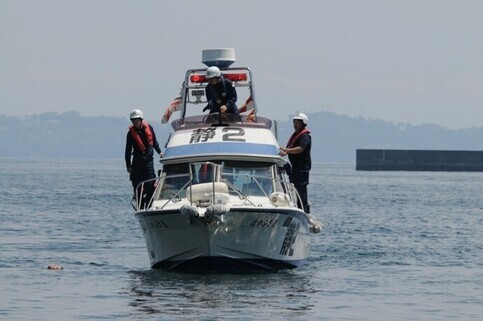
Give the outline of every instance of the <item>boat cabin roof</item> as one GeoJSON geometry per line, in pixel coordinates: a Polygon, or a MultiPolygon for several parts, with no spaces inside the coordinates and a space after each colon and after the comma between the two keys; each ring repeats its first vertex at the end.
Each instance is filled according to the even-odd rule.
{"type": "Polygon", "coordinates": [[[219,122],[218,115],[209,114],[207,115],[198,115],[186,117],[184,119],[180,119],[174,120],[171,124],[174,130],[183,129],[203,127],[212,126],[212,127],[223,126],[253,127],[256,128],[258,127],[270,129],[272,125],[272,120],[261,116],[257,117],[255,121],[250,120],[248,115],[239,115],[239,117],[229,117],[234,114],[228,114],[226,118],[222,116],[221,123],[219,122]]]}

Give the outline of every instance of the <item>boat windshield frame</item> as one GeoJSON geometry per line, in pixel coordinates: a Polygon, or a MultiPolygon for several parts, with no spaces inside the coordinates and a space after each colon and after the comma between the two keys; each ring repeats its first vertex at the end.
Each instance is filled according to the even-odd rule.
{"type": "MultiPolygon", "coordinates": [[[[171,202],[176,203],[185,198],[191,199],[187,196],[191,191],[192,186],[201,185],[213,185],[213,190],[215,189],[215,185],[221,183],[226,185],[231,195],[235,195],[253,206],[257,206],[254,197],[261,197],[269,200],[272,193],[278,193],[285,196],[289,200],[296,203],[296,199],[300,197],[293,186],[284,175],[287,175],[283,168],[274,163],[261,161],[247,162],[241,162],[220,160],[213,162],[208,161],[183,163],[166,167],[158,178],[145,181],[140,183],[137,189],[141,190],[141,194],[136,194],[136,201],[138,210],[142,207],[140,196],[142,193],[144,184],[151,182],[156,184],[156,188],[148,202],[146,208],[150,207],[154,201],[164,200],[162,207],[163,208],[171,202]],[[202,166],[207,166],[211,168],[209,174],[204,180],[199,177],[202,166]],[[259,170],[265,172],[265,175],[260,175],[259,170]]],[[[215,204],[214,200],[210,203],[215,204]]]]}

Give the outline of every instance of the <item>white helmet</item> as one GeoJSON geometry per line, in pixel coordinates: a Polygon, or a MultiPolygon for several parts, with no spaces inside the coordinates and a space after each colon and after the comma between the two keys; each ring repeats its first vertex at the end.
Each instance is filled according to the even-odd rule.
{"type": "Polygon", "coordinates": [[[297,113],[293,118],[293,120],[302,120],[303,123],[306,127],[308,124],[308,118],[306,114],[302,113],[297,113]]]}
{"type": "Polygon", "coordinates": [[[206,78],[208,79],[216,77],[220,77],[221,76],[221,72],[219,68],[215,66],[211,66],[213,67],[209,67],[206,72],[206,78]]]}
{"type": "Polygon", "coordinates": [[[144,119],[144,115],[142,111],[138,109],[135,109],[131,111],[130,115],[130,119],[144,119]]]}

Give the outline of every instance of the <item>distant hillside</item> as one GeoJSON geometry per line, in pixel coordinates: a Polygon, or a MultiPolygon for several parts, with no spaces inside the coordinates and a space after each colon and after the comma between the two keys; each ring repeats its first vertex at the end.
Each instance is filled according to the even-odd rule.
{"type": "Polygon", "coordinates": [[[123,157],[124,140],[129,123],[128,119],[109,117],[81,117],[78,112],[67,112],[62,114],[52,113],[47,113],[25,117],[16,117],[0,115],[0,125],[1,145],[0,156],[7,157],[52,158],[112,158],[123,157]]]}
{"type": "MultiPolygon", "coordinates": [[[[355,150],[359,148],[392,149],[429,149],[452,150],[483,150],[483,127],[453,130],[441,126],[429,124],[424,125],[396,124],[379,120],[370,120],[360,117],[352,117],[326,112],[309,114],[309,126],[312,132],[314,159],[324,161],[355,162],[355,150]]],[[[293,129],[291,121],[279,123],[279,135],[281,144],[285,144],[293,129]]]]}
{"type": "MultiPolygon", "coordinates": [[[[51,113],[21,117],[0,115],[0,157],[43,158],[101,158],[123,158],[126,133],[130,123],[129,119],[120,117],[83,117],[77,112],[72,111],[61,114],[51,113]]],[[[313,142],[313,161],[355,162],[355,149],[360,148],[430,149],[467,150],[483,150],[483,127],[455,130],[451,130],[435,125],[424,125],[420,126],[396,124],[388,122],[343,116],[328,112],[309,113],[313,142]]],[[[161,125],[160,120],[151,121],[163,150],[171,129],[171,125],[161,125]]],[[[285,144],[293,130],[291,118],[278,124],[278,131],[281,145],[285,144]]]]}

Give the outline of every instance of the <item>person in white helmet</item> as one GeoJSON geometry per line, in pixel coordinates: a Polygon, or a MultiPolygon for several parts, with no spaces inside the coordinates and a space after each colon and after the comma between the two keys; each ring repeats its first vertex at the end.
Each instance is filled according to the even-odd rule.
{"type": "MultiPolygon", "coordinates": [[[[134,193],[136,193],[136,189],[142,181],[156,177],[154,169],[153,156],[155,150],[162,158],[162,155],[153,127],[144,120],[144,115],[142,111],[138,109],[134,109],[130,114],[130,119],[132,123],[127,134],[125,152],[125,159],[127,171],[130,173],[130,179],[132,182],[134,193]]],[[[143,187],[144,192],[142,204],[146,204],[151,197],[154,190],[154,180],[143,187]]]]}
{"type": "Polygon", "coordinates": [[[205,78],[208,80],[208,84],[205,89],[208,104],[202,111],[210,110],[210,113],[234,113],[238,114],[238,109],[236,105],[237,97],[237,93],[233,84],[230,80],[223,77],[219,67],[213,66],[207,69],[205,78]]]}
{"type": "Polygon", "coordinates": [[[310,131],[306,128],[308,124],[308,118],[306,114],[302,113],[298,113],[293,118],[293,123],[294,131],[287,143],[287,147],[280,147],[280,155],[283,156],[288,155],[291,167],[288,171],[291,180],[298,192],[301,198],[302,204],[297,205],[307,213],[310,213],[310,206],[308,202],[308,197],[307,186],[309,183],[309,173],[311,169],[311,140],[310,131]]]}

